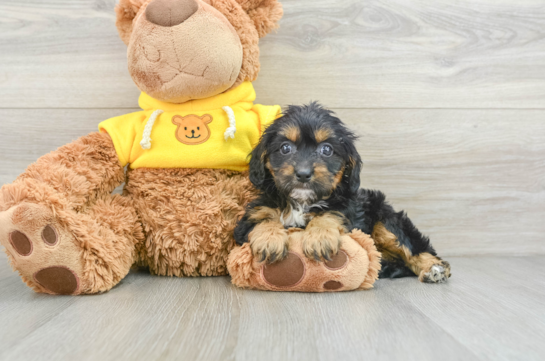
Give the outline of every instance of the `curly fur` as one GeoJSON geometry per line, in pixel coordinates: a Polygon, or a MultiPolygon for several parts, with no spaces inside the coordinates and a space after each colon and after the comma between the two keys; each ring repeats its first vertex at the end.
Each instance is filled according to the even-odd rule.
{"type": "Polygon", "coordinates": [[[128,172],[127,183],[125,190],[126,195],[131,197],[142,222],[146,240],[137,251],[139,265],[148,266],[151,273],[159,275],[176,276],[215,276],[227,274],[226,265],[227,257],[235,243],[232,234],[237,221],[244,213],[245,207],[251,199],[255,198],[255,193],[246,173],[223,170],[201,169],[136,169],[128,172]]]}

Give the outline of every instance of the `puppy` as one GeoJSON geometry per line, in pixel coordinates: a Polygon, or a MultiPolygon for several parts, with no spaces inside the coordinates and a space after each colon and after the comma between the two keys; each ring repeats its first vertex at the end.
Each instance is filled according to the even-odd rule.
{"type": "Polygon", "coordinates": [[[245,214],[235,229],[235,240],[240,245],[249,241],[255,258],[271,263],[283,259],[288,253],[288,228],[296,227],[305,229],[303,248],[305,256],[317,261],[330,260],[341,248],[341,235],[354,229],[359,229],[373,237],[382,256],[381,278],[393,278],[417,275],[420,281],[433,283],[444,282],[450,277],[450,265],[438,257],[428,238],[421,234],[404,212],[396,212],[385,200],[385,195],[379,191],[360,189],[360,172],[362,163],[354,143],[357,137],[330,111],[325,109],[316,102],[306,106],[290,106],[285,113],[266,129],[260,142],[251,154],[250,169],[250,180],[260,192],[259,197],[249,205],[245,214]]]}

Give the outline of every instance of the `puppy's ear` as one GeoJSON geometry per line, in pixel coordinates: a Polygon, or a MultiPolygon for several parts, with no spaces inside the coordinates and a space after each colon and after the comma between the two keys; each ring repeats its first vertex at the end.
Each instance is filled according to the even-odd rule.
{"type": "Polygon", "coordinates": [[[247,13],[254,23],[260,38],[263,37],[278,27],[278,23],[283,15],[282,5],[276,0],[236,0],[247,13]]]}
{"type": "Polygon", "coordinates": [[[145,0],[120,0],[120,2],[116,5],[115,9],[116,15],[116,26],[118,30],[119,35],[125,44],[128,45],[132,33],[133,27],[133,21],[136,16],[141,8],[147,1],[145,0]]]}
{"type": "Polygon", "coordinates": [[[362,167],[362,161],[360,156],[356,149],[352,140],[344,140],[342,142],[346,149],[349,155],[349,160],[346,167],[343,180],[349,188],[352,193],[357,193],[360,187],[360,175],[362,167]]]}
{"type": "Polygon", "coordinates": [[[266,167],[266,159],[267,155],[265,145],[263,138],[258,145],[254,149],[251,155],[251,159],[249,165],[249,177],[252,184],[258,189],[262,190],[266,179],[269,175],[269,172],[266,167]]]}
{"type": "Polygon", "coordinates": [[[349,173],[348,174],[348,184],[352,193],[357,193],[360,188],[360,175],[362,166],[362,162],[360,157],[361,156],[357,155],[357,159],[353,159],[353,158],[350,160],[351,164],[348,169],[349,173]]]}

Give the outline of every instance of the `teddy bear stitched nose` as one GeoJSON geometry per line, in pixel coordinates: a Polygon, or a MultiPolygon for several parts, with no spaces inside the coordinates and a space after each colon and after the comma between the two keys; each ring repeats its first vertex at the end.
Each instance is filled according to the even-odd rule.
{"type": "Polygon", "coordinates": [[[170,27],[178,25],[182,23],[193,15],[198,9],[198,4],[196,0],[152,0],[146,9],[145,13],[148,21],[159,26],[170,27]]]}

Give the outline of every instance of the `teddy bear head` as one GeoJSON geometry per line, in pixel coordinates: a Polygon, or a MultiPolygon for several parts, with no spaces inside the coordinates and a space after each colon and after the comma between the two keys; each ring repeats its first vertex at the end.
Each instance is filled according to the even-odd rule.
{"type": "Polygon", "coordinates": [[[281,5],[277,0],[121,0],[116,8],[117,20],[116,24],[121,38],[128,46],[128,65],[130,74],[139,89],[154,98],[166,102],[181,103],[194,99],[202,99],[219,94],[237,86],[245,81],[252,81],[256,79],[259,71],[259,38],[264,36],[275,28],[283,13],[281,5]]]}

